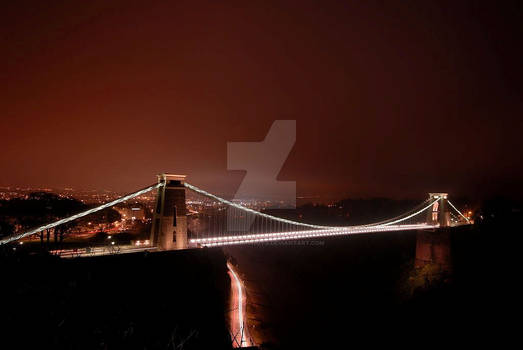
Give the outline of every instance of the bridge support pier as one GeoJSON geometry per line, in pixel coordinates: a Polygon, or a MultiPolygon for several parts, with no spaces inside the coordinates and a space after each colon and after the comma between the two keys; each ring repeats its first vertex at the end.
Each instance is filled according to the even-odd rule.
{"type": "Polygon", "coordinates": [[[418,231],[416,236],[416,246],[415,267],[418,268],[428,265],[436,266],[440,271],[449,271],[451,266],[450,235],[449,229],[445,229],[440,232],[418,231]]]}
{"type": "Polygon", "coordinates": [[[161,250],[186,249],[188,245],[185,188],[184,184],[186,175],[159,174],[158,181],[164,185],[158,188],[156,203],[153,219],[150,240],[152,244],[156,246],[161,250]]]}

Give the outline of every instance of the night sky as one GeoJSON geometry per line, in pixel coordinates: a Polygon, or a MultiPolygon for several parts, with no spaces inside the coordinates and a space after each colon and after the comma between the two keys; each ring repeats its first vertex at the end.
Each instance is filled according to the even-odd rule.
{"type": "Polygon", "coordinates": [[[218,193],[234,193],[244,174],[240,171],[227,171],[227,141],[261,141],[275,119],[294,119],[297,124],[296,143],[278,179],[297,181],[297,195],[423,197],[430,191],[447,191],[456,196],[489,196],[497,194],[522,195],[523,68],[523,3],[514,1],[486,2],[470,1],[297,1],[293,2],[247,1],[224,2],[210,1],[123,1],[12,1],[1,4],[0,187],[9,185],[106,189],[129,192],[155,182],[155,174],[162,172],[185,173],[191,183],[218,193]]]}

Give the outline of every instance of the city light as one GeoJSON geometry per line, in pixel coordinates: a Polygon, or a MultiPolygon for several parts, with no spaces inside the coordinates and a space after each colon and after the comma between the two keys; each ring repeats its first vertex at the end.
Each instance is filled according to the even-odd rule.
{"type": "Polygon", "coordinates": [[[164,184],[159,183],[143,189],[99,206],[51,223],[46,225],[41,226],[22,233],[16,234],[0,240],[0,245],[6,244],[43,231],[47,229],[53,228],[66,223],[71,222],[75,220],[88,215],[102,210],[108,208],[112,207],[118,204],[139,196],[143,194],[158,188],[164,184]]]}

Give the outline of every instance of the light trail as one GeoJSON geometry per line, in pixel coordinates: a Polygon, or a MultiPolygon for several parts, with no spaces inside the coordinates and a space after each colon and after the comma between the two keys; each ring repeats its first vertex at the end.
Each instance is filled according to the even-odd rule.
{"type": "MultiPolygon", "coordinates": [[[[231,327],[232,334],[235,339],[236,337],[235,333],[238,333],[240,335],[240,339],[239,343],[236,343],[240,348],[246,346],[250,346],[250,345],[247,339],[244,321],[244,303],[243,288],[242,284],[233,267],[228,261],[227,266],[234,280],[234,284],[236,285],[237,297],[237,315],[238,325],[237,323],[238,332],[235,332],[234,327],[231,327]]],[[[233,338],[233,347],[235,343],[233,338]]],[[[234,323],[234,316],[232,320],[234,323]]]]}

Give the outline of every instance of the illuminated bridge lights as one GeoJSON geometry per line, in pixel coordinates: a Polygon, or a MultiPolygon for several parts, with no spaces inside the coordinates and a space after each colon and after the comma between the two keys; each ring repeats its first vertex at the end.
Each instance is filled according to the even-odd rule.
{"type": "MultiPolygon", "coordinates": [[[[213,246],[275,241],[280,240],[290,240],[302,238],[310,238],[365,233],[428,229],[439,227],[439,225],[417,224],[398,224],[416,216],[430,208],[438,201],[445,199],[454,210],[470,224],[470,220],[461,213],[447,198],[447,194],[431,194],[430,198],[415,208],[424,207],[408,215],[406,213],[399,217],[378,223],[363,225],[343,227],[323,226],[304,223],[281,218],[254,210],[224,199],[184,182],[184,186],[188,189],[224,204],[228,206],[273,222],[290,225],[287,229],[295,229],[291,231],[236,235],[191,239],[190,243],[205,246],[213,246]],[[304,230],[296,230],[296,228],[304,228],[304,230]],[[431,202],[425,206],[428,201],[431,202]]],[[[43,226],[35,228],[23,233],[13,235],[0,241],[0,245],[8,243],[69,222],[136,197],[165,185],[164,181],[99,206],[43,226]]]]}
{"type": "MultiPolygon", "coordinates": [[[[214,195],[193,185],[184,182],[185,187],[195,192],[203,195],[213,199],[227,205],[244,211],[262,217],[276,221],[297,226],[319,229],[340,229],[340,227],[326,226],[308,224],[300,222],[284,219],[263,213],[243,206],[239,204],[235,203],[214,195]]],[[[439,200],[439,197],[428,205],[418,211],[407,216],[390,222],[386,222],[382,224],[369,224],[364,226],[370,227],[385,226],[392,225],[406,220],[415,216],[421,213],[431,207],[435,202],[439,200]]]]}
{"type": "Polygon", "coordinates": [[[303,238],[315,238],[329,236],[333,236],[380,232],[387,232],[409,230],[415,230],[430,229],[438,227],[438,225],[416,224],[411,225],[380,226],[370,227],[367,226],[341,227],[335,229],[323,230],[297,231],[270,233],[262,234],[231,236],[203,238],[201,239],[191,239],[190,242],[196,244],[209,247],[228,245],[268,242],[272,241],[287,240],[293,240],[303,238]]]}

